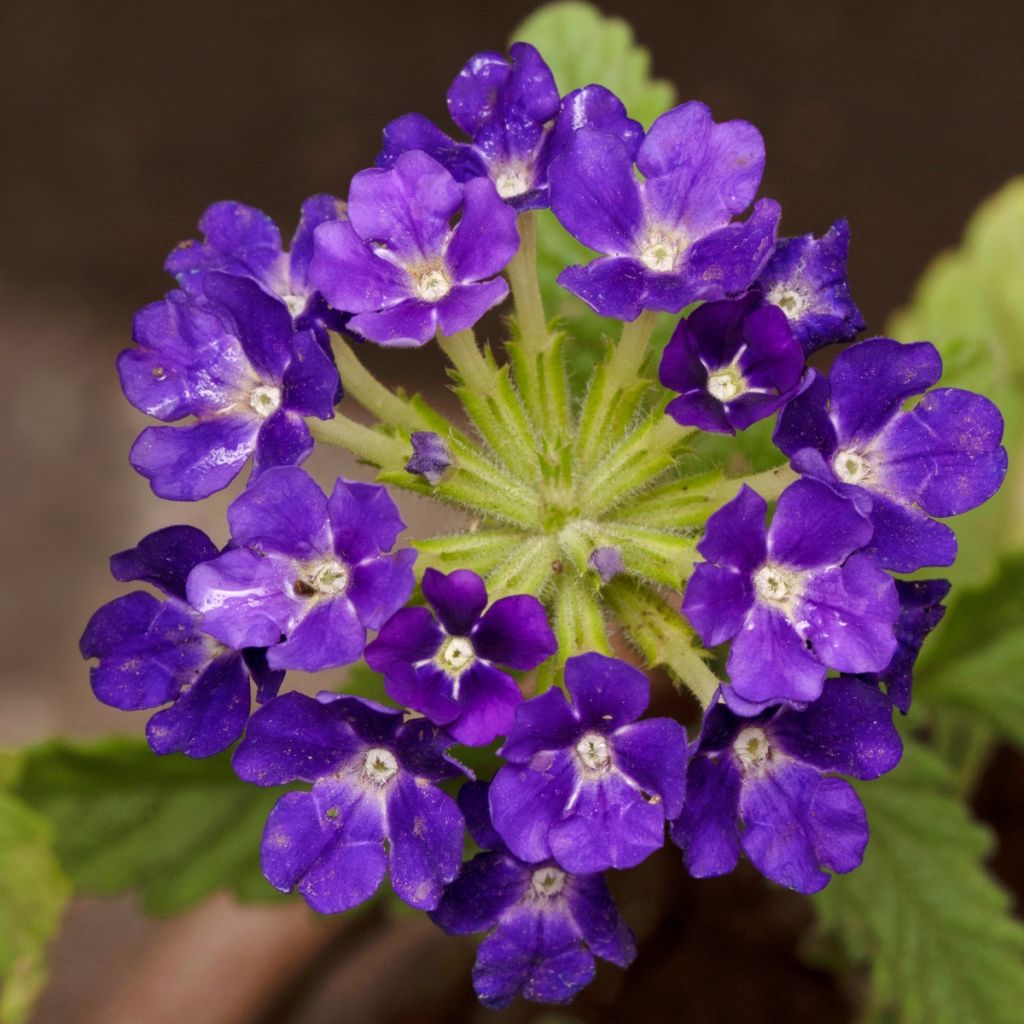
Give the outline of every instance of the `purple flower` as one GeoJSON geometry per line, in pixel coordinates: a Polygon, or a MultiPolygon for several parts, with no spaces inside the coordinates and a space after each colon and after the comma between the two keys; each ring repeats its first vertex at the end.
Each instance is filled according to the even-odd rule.
{"type": "Polygon", "coordinates": [[[421,475],[432,486],[437,486],[442,480],[447,470],[453,463],[453,457],[447,444],[437,433],[426,431],[415,431],[409,436],[414,453],[404,467],[408,473],[421,475]]]}
{"type": "Polygon", "coordinates": [[[794,334],[806,355],[829,343],[851,341],[866,325],[851,296],[846,269],[849,241],[849,225],[844,218],[835,223],[820,240],[810,235],[779,240],[774,252],[755,283],[769,303],[781,308],[788,318],[794,334]]]}
{"type": "Polygon", "coordinates": [[[234,754],[233,767],[243,780],[267,787],[301,780],[313,783],[312,791],[290,792],[280,798],[268,817],[261,848],[261,867],[270,883],[285,893],[296,887],[312,908],[323,913],[336,913],[360,904],[375,893],[389,867],[394,891],[411,906],[427,910],[437,907],[444,885],[456,878],[461,861],[464,821],[455,801],[434,784],[465,772],[444,754],[452,739],[422,719],[404,722],[402,712],[359,698],[326,693],[315,699],[294,691],[276,699],[252,715],[246,736],[234,754]]]}
{"type": "Polygon", "coordinates": [[[355,313],[348,328],[369,339],[389,346],[423,345],[439,331],[448,336],[471,327],[488,310],[503,301],[509,291],[505,279],[495,276],[510,261],[518,246],[515,211],[502,202],[489,179],[476,178],[460,185],[443,166],[424,152],[402,153],[391,170],[373,168],[359,172],[352,180],[348,206],[349,219],[321,225],[315,233],[310,279],[334,307],[355,313]],[[449,222],[458,212],[462,215],[453,229],[449,222]]]}
{"type": "Polygon", "coordinates": [[[770,702],[808,702],[820,697],[827,668],[854,673],[881,671],[888,664],[897,646],[892,630],[900,608],[895,585],[868,554],[859,553],[871,539],[871,523],[853,503],[818,481],[803,479],[789,486],[780,496],[770,529],[765,530],[766,501],[748,487],[709,518],[704,537],[697,548],[707,561],[697,565],[685,591],[683,611],[708,647],[733,640],[726,667],[733,685],[724,689],[725,698],[736,711],[751,712],[770,702]]]}
{"type": "Polygon", "coordinates": [[[875,338],[856,344],[838,355],[827,379],[815,373],[800,394],[789,403],[779,419],[773,440],[799,471],[871,500],[870,516],[875,531],[869,548],[885,568],[906,573],[928,565],[951,565],[956,556],[956,537],[948,527],[932,518],[961,514],[987,501],[1000,486],[1007,470],[1007,451],[1000,444],[1004,425],[1000,412],[988,398],[964,390],[947,388],[930,391],[911,409],[903,408],[909,398],[923,393],[940,379],[942,368],[941,357],[930,343],[901,344],[888,338],[875,338]]]}
{"type": "Polygon", "coordinates": [[[327,329],[340,330],[347,321],[347,315],[331,309],[310,284],[308,274],[313,251],[313,232],[320,224],[345,218],[345,204],[335,196],[320,194],[307,199],[302,205],[299,223],[288,252],[284,251],[280,232],[270,217],[258,209],[241,203],[228,201],[215,203],[206,210],[199,222],[204,241],[184,241],[172,251],[165,262],[165,269],[175,276],[181,288],[194,295],[203,297],[203,280],[207,271],[215,270],[254,279],[270,294],[284,302],[293,318],[296,331],[312,329],[322,338],[327,329]]]}
{"type": "Polygon", "coordinates": [[[216,558],[194,568],[186,584],[190,602],[203,614],[203,629],[231,647],[267,646],[270,667],[316,671],[355,662],[363,652],[367,629],[379,629],[408,598],[414,585],[412,566],[417,553],[407,549],[388,555],[404,525],[390,496],[382,486],[338,480],[329,499],[303,470],[289,466],[270,470],[230,505],[228,512],[233,548],[216,558]]]}
{"type": "Polygon", "coordinates": [[[926,580],[896,580],[896,587],[900,602],[900,611],[895,626],[897,648],[889,664],[881,672],[860,675],[860,679],[877,684],[884,684],[887,695],[894,705],[905,715],[910,709],[913,668],[925,639],[943,618],[946,610],[942,603],[950,591],[951,585],[947,579],[926,580]]]}
{"type": "Polygon", "coordinates": [[[803,710],[788,708],[769,710],[754,718],[741,718],[719,703],[706,712],[701,737],[687,770],[687,802],[672,830],[672,838],[682,849],[689,874],[699,878],[722,875],[735,868],[741,849],[760,872],[780,885],[805,893],[820,891],[831,878],[823,869],[845,873],[859,866],[869,836],[863,806],[852,786],[832,773],[839,773],[863,780],[873,779],[895,767],[903,753],[900,737],[891,720],[891,704],[877,689],[852,678],[829,679],[820,698],[803,710]]]}
{"type": "Polygon", "coordinates": [[[804,355],[783,313],[774,306],[763,305],[754,293],[740,299],[705,303],[687,318],[680,321],[663,353],[658,376],[662,385],[681,394],[667,405],[666,413],[683,426],[695,426],[702,430],[733,434],[774,413],[795,391],[804,368],[804,355]]]}
{"type": "Polygon", "coordinates": [[[618,546],[602,546],[594,549],[590,554],[587,561],[588,567],[598,573],[602,583],[608,583],[615,577],[625,571],[625,565],[622,557],[621,550],[618,546]]]}
{"type": "Polygon", "coordinates": [[[191,757],[206,757],[226,749],[241,735],[250,711],[250,673],[258,685],[257,697],[262,704],[276,694],[284,672],[268,672],[264,651],[251,649],[240,651],[228,648],[203,631],[199,614],[185,600],[185,581],[192,568],[217,556],[217,549],[205,534],[190,526],[172,526],[148,535],[134,548],[112,556],[111,570],[117,580],[148,582],[167,595],[164,601],[139,590],[104,605],[92,617],[79,643],[84,658],[98,658],[100,663],[89,671],[93,691],[101,702],[126,711],[168,706],[151,717],[146,728],[149,744],[157,755],[180,751],[191,757]]]}
{"type": "Polygon", "coordinates": [[[552,689],[520,706],[510,735],[499,752],[509,763],[498,770],[489,793],[494,826],[513,854],[529,863],[553,859],[566,871],[582,874],[635,866],[664,844],[664,822],[679,815],[684,795],[686,733],[677,722],[664,718],[636,721],[648,705],[650,685],[643,673],[615,659],[589,652],[566,660],[565,682],[573,703],[569,703],[560,689],[552,689]]]}
{"type": "Polygon", "coordinates": [[[252,280],[211,270],[203,275],[204,300],[177,291],[138,311],[132,333],[138,347],[121,352],[117,364],[124,393],[137,409],[166,423],[194,415],[197,423],[175,427],[148,427],[142,431],[131,450],[130,462],[161,498],[192,501],[204,498],[228,485],[252,455],[254,479],[271,466],[298,464],[312,451],[313,442],[303,417],[333,418],[338,372],[310,330],[294,333],[287,309],[252,280]]]}
{"type": "Polygon", "coordinates": [[[457,181],[466,182],[479,176],[493,180],[499,196],[518,211],[548,206],[548,167],[577,129],[589,126],[619,136],[634,152],[643,134],[642,126],[628,118],[621,101],[606,89],[595,84],[573,92],[562,101],[550,70],[534,46],[517,42],[510,48],[510,60],[495,52],[479,53],[468,61],[448,91],[448,107],[453,121],[473,140],[470,144],[457,142],[421,114],[407,114],[390,123],[384,130],[383,149],[376,161],[379,167],[392,168],[400,155],[411,150],[423,150],[447,168],[457,181]]]}
{"type": "Polygon", "coordinates": [[[745,291],[761,269],[774,244],[780,211],[774,200],[760,200],[745,224],[730,222],[752,202],[759,185],[764,162],[763,140],[755,127],[741,120],[715,124],[706,105],[692,101],[663,114],[655,121],[636,153],[636,163],[645,180],[636,177],[630,148],[618,138],[587,128],[577,131],[565,150],[552,164],[550,172],[552,209],[566,228],[582,243],[606,256],[584,266],[569,266],[557,280],[602,315],[633,321],[644,309],[677,313],[694,300],[718,299],[745,291]]]}
{"type": "Polygon", "coordinates": [[[485,611],[488,599],[483,579],[469,570],[456,570],[447,576],[429,567],[422,576],[422,592],[437,614],[437,619],[424,607],[400,609],[383,625],[377,638],[365,648],[366,663],[385,676],[386,689],[391,699],[423,714],[449,732],[458,742],[473,746],[485,745],[508,733],[523,697],[515,680],[495,666],[495,662],[519,670],[533,669],[558,649],[542,604],[529,594],[502,598],[485,611]]]}
{"type": "Polygon", "coordinates": [[[489,933],[479,947],[473,975],[474,987],[482,1003],[493,1008],[506,1007],[517,993],[540,1003],[567,1004],[594,976],[596,956],[626,968],[636,956],[635,938],[622,920],[601,875],[571,875],[551,861],[528,864],[508,851],[490,824],[486,782],[469,782],[460,789],[459,803],[475,841],[488,850],[464,865],[457,879],[446,888],[442,900],[430,916],[448,934],[489,933]]]}

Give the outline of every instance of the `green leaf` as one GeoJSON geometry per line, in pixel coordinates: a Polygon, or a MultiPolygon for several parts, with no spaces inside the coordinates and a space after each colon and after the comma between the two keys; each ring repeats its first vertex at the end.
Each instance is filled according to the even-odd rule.
{"type": "Polygon", "coordinates": [[[884,778],[857,786],[871,822],[871,838],[862,867],[850,874],[838,876],[814,900],[825,929],[839,934],[850,953],[870,970],[874,1018],[907,1024],[1016,1024],[1024,1004],[1024,926],[1009,914],[1010,896],[982,866],[993,845],[990,831],[972,820],[963,804],[953,796],[953,780],[948,768],[932,752],[909,740],[899,769],[884,778]]]}
{"type": "MultiPolygon", "coordinates": [[[[1011,453],[1020,453],[1024,437],[1024,276],[1024,177],[1013,180],[974,213],[959,248],[938,257],[921,278],[909,307],[896,314],[889,325],[891,335],[903,341],[930,339],[942,354],[945,370],[941,385],[980,391],[998,404],[1006,420],[1006,446],[1011,453]]],[[[1010,472],[1000,493],[983,507],[950,521],[964,542],[957,563],[947,573],[954,582],[980,582],[993,572],[1000,552],[1024,545],[1024,466],[1011,458],[1010,472]]]]}
{"type": "Polygon", "coordinates": [[[46,976],[45,949],[56,931],[65,905],[70,896],[71,885],[53,854],[51,828],[46,820],[9,792],[0,791],[0,1023],[19,1024],[27,1019],[46,976]]]}
{"type": "Polygon", "coordinates": [[[265,820],[281,790],[269,790],[244,783],[232,773],[228,754],[196,761],[180,755],[155,756],[141,740],[113,738],[91,743],[49,742],[25,751],[24,772],[15,792],[53,825],[55,855],[77,888],[87,892],[112,893],[138,888],[147,911],[173,914],[221,889],[232,889],[241,900],[281,898],[259,873],[259,847],[265,820]]]}
{"type": "Polygon", "coordinates": [[[915,675],[915,696],[928,705],[968,712],[978,717],[1004,737],[1024,749],[1024,621],[1024,552],[1004,558],[996,575],[985,587],[954,593],[947,615],[935,636],[925,644],[915,675]]]}

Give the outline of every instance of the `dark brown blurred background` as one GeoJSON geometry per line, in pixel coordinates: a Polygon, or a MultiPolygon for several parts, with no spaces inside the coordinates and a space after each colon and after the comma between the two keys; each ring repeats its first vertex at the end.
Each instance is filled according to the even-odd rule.
{"type": "MultiPolygon", "coordinates": [[[[317,190],[345,193],[350,175],[373,160],[383,123],[412,108],[444,121],[444,90],[465,59],[477,49],[500,48],[534,4],[339,2],[6,1],[0,8],[0,337],[4,366],[2,539],[0,745],[30,742],[53,733],[88,735],[142,727],[142,717],[117,714],[93,702],[75,642],[92,608],[118,592],[106,576],[105,557],[155,527],[189,517],[221,537],[225,496],[186,510],[156,501],[126,464],[127,449],[143,421],[119,398],[112,359],[127,342],[132,311],[169,287],[160,265],[169,247],[192,234],[201,210],[214,199],[235,198],[267,209],[289,233],[301,199],[317,190]]],[[[653,55],[655,73],[678,84],[680,99],[702,98],[720,118],[745,117],[762,128],[770,153],[763,192],[782,201],[785,233],[820,232],[841,214],[854,226],[851,271],[856,295],[874,330],[906,296],[931,255],[955,242],[975,204],[1024,167],[1024,6],[992,0],[973,2],[671,2],[606,0],[602,9],[628,17],[653,55]]],[[[55,975],[38,1011],[38,1024],[143,1024],[185,1020],[199,1024],[532,1020],[541,1015],[522,1005],[503,1017],[475,1010],[467,982],[471,945],[438,938],[423,919],[312,922],[303,909],[237,909],[225,898],[173,923],[149,923],[126,898],[76,902],[54,954],[55,975]]],[[[803,965],[796,950],[809,914],[803,901],[768,889],[749,873],[697,886],[684,879],[675,855],[669,850],[623,882],[624,910],[644,941],[640,961],[628,975],[606,969],[570,1015],[581,1022],[690,1020],[702,1024],[846,1020],[845,998],[828,975],[803,965]]],[[[991,773],[978,805],[1011,842],[1021,838],[1021,787],[1006,770],[991,773]]],[[[424,388],[439,365],[426,353],[376,363],[385,376],[424,388]]],[[[410,528],[425,527],[432,512],[410,506],[410,528]]]]}

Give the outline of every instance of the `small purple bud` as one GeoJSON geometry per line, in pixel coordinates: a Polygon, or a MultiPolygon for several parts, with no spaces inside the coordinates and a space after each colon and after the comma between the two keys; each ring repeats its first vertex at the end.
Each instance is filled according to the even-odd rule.
{"type": "Polygon", "coordinates": [[[418,431],[411,434],[413,454],[405,466],[407,472],[423,476],[433,486],[437,486],[443,478],[445,473],[454,461],[447,443],[436,433],[425,431],[418,431]]]}
{"type": "Polygon", "coordinates": [[[597,547],[591,553],[588,559],[588,566],[598,573],[603,583],[607,583],[617,575],[624,571],[624,565],[620,550],[617,546],[597,547]]]}

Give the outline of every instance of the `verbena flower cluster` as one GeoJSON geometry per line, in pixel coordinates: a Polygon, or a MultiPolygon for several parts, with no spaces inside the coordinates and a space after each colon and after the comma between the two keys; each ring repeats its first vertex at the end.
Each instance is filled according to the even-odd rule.
{"type": "Polygon", "coordinates": [[[345,201],[324,195],[306,201],[289,251],[268,217],[241,203],[216,203],[200,219],[202,240],[183,243],[166,260],[177,287],[141,312],[118,366],[128,401],[167,425],[145,427],[130,459],[160,497],[194,502],[228,486],[251,460],[247,484],[230,505],[223,549],[190,525],[162,529],[111,560],[117,579],[152,584],[101,607],[81,639],[97,698],[119,709],[155,709],[146,734],[155,753],[205,757],[230,748],[240,779],[261,786],[287,785],[263,832],[262,867],[269,882],[328,914],[359,906],[384,884],[447,932],[484,934],[472,980],[483,1003],[503,1007],[518,993],[542,1002],[564,1003],[592,979],[598,957],[626,967],[637,948],[612,899],[605,875],[639,864],[671,839],[695,878],[731,872],[742,854],[771,881],[810,894],[860,863],[869,834],[863,807],[847,778],[870,780],[894,768],[902,752],[892,710],[909,711],[912,667],[925,636],[941,619],[948,583],[893,576],[953,563],[957,540],[943,521],[991,498],[1007,471],[1000,413],[984,396],[940,386],[941,360],[932,344],[856,338],[864,326],[846,280],[848,225],[840,220],[822,237],[778,238],[779,204],[757,196],[765,158],[761,134],[746,121],[715,122],[703,103],[683,103],[644,129],[609,90],[595,84],[562,96],[540,53],[521,42],[509,54],[476,54],[452,82],[447,105],[462,140],[415,113],[388,124],[376,165],[354,175],[345,201]],[[565,362],[574,340],[546,318],[537,276],[537,219],[552,216],[596,257],[560,271],[558,284],[622,328],[581,395],[571,391],[565,362]],[[470,431],[377,381],[356,355],[366,345],[418,347],[436,339],[449,358],[470,431]],[[697,461],[702,432],[733,435],[770,416],[787,467],[736,479],[697,461]],[[288,669],[318,672],[365,662],[381,678],[387,705],[357,692],[367,673],[315,696],[282,691],[288,669]],[[317,441],[343,447],[377,470],[376,483],[338,479],[325,491],[300,467],[317,441]],[[431,496],[448,508],[444,535],[410,541],[388,485],[431,496]],[[691,738],[665,708],[646,671],[661,666],[700,701],[704,720],[691,738]],[[505,364],[477,342],[472,328],[512,293],[515,304],[505,364]],[[659,354],[651,348],[654,328],[671,316],[671,338],[659,354]],[[350,403],[364,407],[374,427],[343,415],[350,403]],[[811,352],[845,342],[811,369],[811,352]]]}

